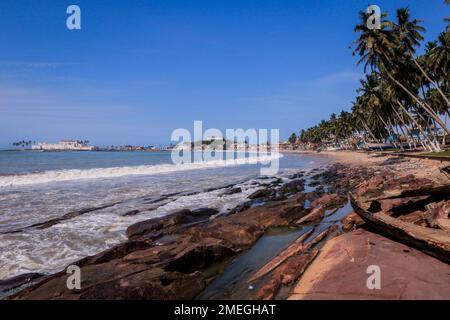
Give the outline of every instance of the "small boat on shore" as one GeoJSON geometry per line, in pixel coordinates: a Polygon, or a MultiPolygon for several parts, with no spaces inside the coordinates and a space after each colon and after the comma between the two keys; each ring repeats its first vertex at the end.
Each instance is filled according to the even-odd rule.
{"type": "MultiPolygon", "coordinates": [[[[356,213],[372,228],[384,235],[388,237],[411,246],[439,259],[440,260],[450,264],[450,230],[447,207],[438,209],[444,212],[445,217],[437,219],[436,214],[436,210],[437,206],[427,206],[427,211],[417,211],[409,214],[410,217],[403,216],[382,210],[379,202],[383,200],[394,201],[402,200],[409,205],[416,200],[419,201],[424,201],[424,192],[418,189],[416,193],[410,191],[404,195],[399,194],[394,197],[371,199],[357,198],[354,194],[350,193],[350,198],[351,204],[356,213]],[[423,223],[418,223],[419,220],[431,222],[433,228],[423,223]],[[417,197],[413,200],[411,197],[417,197]]],[[[450,193],[450,187],[448,186],[438,186],[435,188],[426,190],[427,195],[432,196],[437,194],[444,195],[444,200],[450,193]]]]}
{"type": "Polygon", "coordinates": [[[367,143],[362,147],[365,149],[370,151],[383,150],[390,150],[395,148],[393,144],[391,143],[367,143]]]}
{"type": "Polygon", "coordinates": [[[390,142],[388,143],[367,143],[362,146],[363,149],[370,151],[378,151],[383,150],[381,151],[388,150],[395,150],[397,145],[398,148],[400,146],[404,148],[405,149],[409,148],[409,145],[410,144],[397,142],[396,145],[390,142]]]}

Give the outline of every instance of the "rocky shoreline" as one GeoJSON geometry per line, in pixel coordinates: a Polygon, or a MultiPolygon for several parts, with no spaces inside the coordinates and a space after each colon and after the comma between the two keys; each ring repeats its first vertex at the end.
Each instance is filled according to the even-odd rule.
{"type": "MultiPolygon", "coordinates": [[[[367,227],[359,216],[348,208],[348,192],[366,193],[383,183],[388,186],[399,179],[403,184],[415,178],[408,173],[423,171],[427,164],[395,158],[380,158],[376,165],[355,165],[335,163],[323,171],[315,170],[308,173],[302,170],[290,176],[288,180],[274,179],[261,180],[261,188],[248,197],[248,201],[221,215],[214,209],[179,210],[163,217],[139,222],[127,228],[127,241],[96,255],[82,259],[76,263],[81,269],[83,287],[79,290],[68,290],[66,283],[68,275],[63,271],[50,276],[41,276],[37,274],[24,275],[0,282],[0,292],[28,284],[26,288],[8,297],[8,299],[189,299],[202,298],[201,294],[218,279],[236,257],[248,251],[270,230],[277,228],[289,228],[299,231],[299,237],[267,260],[260,263],[250,277],[243,280],[249,291],[249,299],[282,299],[299,297],[296,286],[303,275],[312,274],[316,260],[323,259],[324,244],[352,233],[360,231],[361,226],[367,227]]],[[[449,265],[438,261],[441,274],[450,273],[449,265]]],[[[231,186],[224,192],[239,193],[240,189],[231,186]]],[[[391,203],[391,209],[399,207],[404,203],[391,203]]],[[[439,170],[433,170],[438,180],[438,175],[439,170]]],[[[436,260],[425,254],[426,258],[436,260]]]]}

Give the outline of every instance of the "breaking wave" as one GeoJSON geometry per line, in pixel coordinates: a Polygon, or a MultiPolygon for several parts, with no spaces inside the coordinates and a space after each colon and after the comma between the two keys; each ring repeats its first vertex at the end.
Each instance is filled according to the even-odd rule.
{"type": "Polygon", "coordinates": [[[149,175],[201,169],[206,169],[219,167],[243,165],[244,164],[256,164],[260,163],[266,165],[271,161],[281,158],[282,154],[273,154],[275,155],[255,156],[230,160],[216,160],[190,163],[186,164],[172,164],[150,165],[131,166],[102,168],[80,169],[53,170],[36,173],[31,173],[25,174],[0,176],[0,188],[7,187],[30,185],[45,183],[78,180],[85,179],[113,178],[132,175],[149,175]]]}

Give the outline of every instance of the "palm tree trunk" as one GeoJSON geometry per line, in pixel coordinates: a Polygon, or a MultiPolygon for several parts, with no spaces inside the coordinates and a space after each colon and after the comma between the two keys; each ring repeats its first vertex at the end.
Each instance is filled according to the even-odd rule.
{"type": "MultiPolygon", "coordinates": [[[[363,120],[364,119],[362,119],[358,117],[361,122],[365,128],[367,132],[371,135],[374,140],[376,141],[378,140],[370,129],[367,125],[363,120]]],[[[383,150],[381,146],[380,147],[381,152],[383,150]]]]}
{"type": "MultiPolygon", "coordinates": [[[[374,109],[375,113],[384,125],[389,134],[392,134],[391,129],[388,124],[387,124],[381,116],[376,110],[377,109],[374,109]]],[[[391,143],[394,147],[395,149],[399,149],[398,148],[395,142],[391,142],[391,143]]]]}
{"type": "MultiPolygon", "coordinates": [[[[395,138],[396,138],[395,134],[396,135],[399,137],[400,137],[400,135],[398,131],[398,127],[396,131],[396,129],[389,118],[388,117],[388,122],[390,126],[395,138]]],[[[399,142],[398,144],[400,147],[401,151],[404,151],[403,145],[402,144],[399,138],[399,142]]]]}
{"type": "Polygon", "coordinates": [[[432,142],[427,136],[420,125],[408,112],[398,100],[396,100],[397,103],[400,107],[406,114],[410,119],[417,127],[420,131],[426,140],[428,140],[430,144],[432,151],[440,151],[432,142]]]}
{"type": "MultiPolygon", "coordinates": [[[[410,136],[411,140],[414,144],[414,148],[415,146],[415,141],[413,136],[411,132],[407,126],[403,118],[397,111],[391,103],[392,110],[394,111],[394,115],[396,116],[401,124],[397,124],[399,125],[398,126],[405,137],[410,136]],[[405,132],[402,125],[400,125],[403,124],[404,125],[407,132],[407,135],[405,132]]],[[[411,151],[411,142],[409,142],[409,148],[411,151]]]]}
{"type": "MultiPolygon", "coordinates": [[[[445,146],[446,139],[446,135],[444,131],[443,136],[443,140],[442,145],[445,146]]],[[[445,121],[444,119],[445,125],[447,125],[448,115],[448,113],[446,113],[445,116],[445,121]]]]}
{"type": "Polygon", "coordinates": [[[432,118],[436,120],[443,129],[450,135],[450,131],[445,125],[439,117],[431,108],[426,102],[423,102],[412,93],[398,81],[387,71],[386,71],[390,79],[392,80],[398,85],[411,97],[429,114],[432,118]]]}
{"type": "MultiPolygon", "coordinates": [[[[437,148],[440,152],[439,140],[438,142],[437,136],[435,131],[436,127],[436,123],[433,118],[425,119],[423,115],[422,115],[418,112],[417,114],[422,120],[426,125],[428,131],[431,132],[433,139],[433,144],[436,145],[437,148]],[[434,128],[431,127],[429,119],[430,120],[434,123],[433,124],[434,128]]],[[[431,143],[431,140],[430,141],[431,143]]]]}
{"type": "Polygon", "coordinates": [[[412,53],[410,53],[412,57],[412,59],[415,64],[419,69],[421,72],[425,77],[437,90],[449,107],[450,107],[450,102],[440,88],[435,81],[433,81],[423,69],[414,57],[412,53]]]}
{"type": "Polygon", "coordinates": [[[426,102],[422,102],[417,96],[412,93],[402,84],[392,76],[392,75],[386,67],[382,68],[386,71],[386,73],[391,80],[401,88],[415,101],[433,118],[437,121],[442,128],[450,135],[450,131],[441,120],[439,117],[426,102]]]}

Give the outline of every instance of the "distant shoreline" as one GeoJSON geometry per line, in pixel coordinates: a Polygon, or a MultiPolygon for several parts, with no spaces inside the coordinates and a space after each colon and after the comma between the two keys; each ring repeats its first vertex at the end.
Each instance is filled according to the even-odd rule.
{"type": "Polygon", "coordinates": [[[41,150],[25,149],[21,150],[15,149],[0,149],[0,152],[43,152],[47,153],[64,152],[170,152],[173,150],[41,150]]]}

